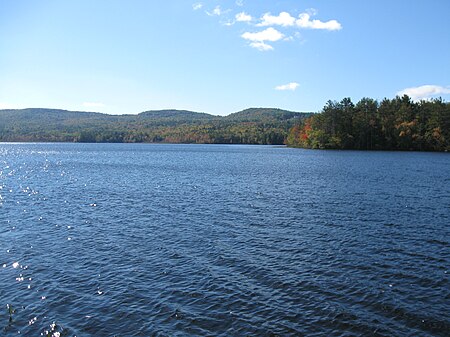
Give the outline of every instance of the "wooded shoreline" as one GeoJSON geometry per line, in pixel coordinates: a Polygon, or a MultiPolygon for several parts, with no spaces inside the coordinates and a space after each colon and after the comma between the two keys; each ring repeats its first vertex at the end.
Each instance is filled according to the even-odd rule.
{"type": "Polygon", "coordinates": [[[174,143],[286,145],[292,147],[316,149],[425,151],[450,151],[450,104],[441,99],[413,102],[407,95],[390,99],[385,99],[380,102],[370,98],[363,98],[355,104],[347,97],[340,101],[328,101],[319,113],[299,112],[266,108],[252,108],[225,116],[216,116],[204,113],[180,110],[170,110],[148,111],[135,115],[110,115],[92,112],[79,112],[51,109],[0,110],[0,142],[67,142],[102,143],[174,143]]]}
{"type": "Polygon", "coordinates": [[[291,129],[287,138],[286,143],[291,146],[316,149],[380,150],[425,151],[450,151],[450,103],[446,103],[439,99],[414,102],[407,95],[390,99],[385,99],[380,102],[370,98],[364,98],[354,105],[350,98],[345,98],[339,102],[328,101],[321,113],[313,115],[303,120],[291,129]]]}

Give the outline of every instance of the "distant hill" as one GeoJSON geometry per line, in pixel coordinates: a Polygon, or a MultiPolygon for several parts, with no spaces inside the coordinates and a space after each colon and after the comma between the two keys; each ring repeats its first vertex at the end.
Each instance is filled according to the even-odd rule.
{"type": "Polygon", "coordinates": [[[151,111],[146,111],[138,114],[139,117],[144,118],[153,118],[170,119],[189,120],[209,119],[215,117],[215,116],[206,113],[202,113],[185,110],[155,110],[151,111]]]}
{"type": "Polygon", "coordinates": [[[239,112],[233,113],[225,117],[225,119],[232,120],[244,121],[255,122],[267,120],[274,121],[279,121],[288,120],[305,116],[305,113],[301,113],[284,110],[272,108],[250,108],[239,112]]]}
{"type": "Polygon", "coordinates": [[[199,143],[283,144],[287,136],[289,129],[301,119],[308,117],[310,113],[293,112],[279,109],[257,108],[248,109],[225,116],[217,116],[209,114],[183,110],[168,110],[146,111],[136,115],[110,115],[93,112],[72,111],[53,109],[31,108],[15,110],[0,110],[0,141],[5,142],[121,142],[154,142],[199,143]]]}

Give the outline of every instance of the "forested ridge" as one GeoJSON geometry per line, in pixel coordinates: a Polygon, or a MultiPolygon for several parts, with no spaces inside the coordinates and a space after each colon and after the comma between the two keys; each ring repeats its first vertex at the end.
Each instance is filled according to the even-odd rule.
{"type": "Polygon", "coordinates": [[[445,102],[441,99],[425,100],[414,102],[407,95],[390,99],[385,99],[380,102],[370,98],[363,98],[355,104],[348,98],[344,98],[340,102],[328,101],[321,112],[304,119],[291,129],[286,141],[287,145],[298,147],[317,149],[344,149],[367,150],[405,150],[428,151],[450,151],[450,103],[445,102]]]}
{"type": "Polygon", "coordinates": [[[110,115],[92,112],[80,112],[51,109],[36,109],[0,110],[0,141],[5,142],[114,142],[118,143],[127,142],[140,142],[153,143],[157,142],[176,143],[209,143],[232,144],[284,144],[289,130],[303,118],[309,117],[312,113],[304,113],[288,111],[279,109],[259,108],[251,108],[225,116],[217,116],[208,114],[182,110],[168,110],[148,111],[135,115],[110,115]]]}

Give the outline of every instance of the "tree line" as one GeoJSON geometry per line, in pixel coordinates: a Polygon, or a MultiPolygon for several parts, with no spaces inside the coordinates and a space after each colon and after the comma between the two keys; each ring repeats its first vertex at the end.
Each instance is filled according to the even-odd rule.
{"type": "Polygon", "coordinates": [[[169,143],[251,144],[274,145],[286,144],[290,146],[317,149],[395,150],[442,151],[450,151],[450,104],[438,99],[426,101],[414,102],[407,96],[379,101],[365,97],[355,104],[348,97],[339,101],[328,101],[321,112],[313,114],[287,111],[278,109],[254,108],[245,110],[226,116],[214,116],[209,114],[175,110],[149,111],[136,115],[110,115],[95,113],[45,109],[0,110],[0,142],[64,142],[169,143]]]}
{"type": "Polygon", "coordinates": [[[286,140],[287,145],[298,147],[316,149],[343,149],[366,150],[405,150],[428,151],[450,151],[450,103],[445,102],[441,99],[424,100],[417,102],[412,101],[410,97],[405,96],[389,99],[385,98],[380,102],[371,98],[363,98],[355,104],[349,98],[345,98],[340,101],[328,101],[321,112],[304,119],[290,130],[286,140]]]}

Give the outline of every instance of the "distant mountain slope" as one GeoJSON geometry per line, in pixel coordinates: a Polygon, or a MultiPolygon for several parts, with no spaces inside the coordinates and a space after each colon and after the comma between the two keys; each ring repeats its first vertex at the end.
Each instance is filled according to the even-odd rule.
{"type": "Polygon", "coordinates": [[[38,121],[42,122],[46,120],[53,122],[58,122],[71,119],[81,120],[86,119],[104,119],[109,116],[103,114],[94,112],[72,111],[53,109],[31,108],[26,109],[12,110],[0,110],[0,121],[5,122],[13,122],[19,120],[23,122],[31,122],[38,121]]]}
{"type": "Polygon", "coordinates": [[[287,111],[278,109],[252,108],[225,116],[216,116],[209,114],[183,110],[168,110],[146,111],[136,115],[110,115],[93,112],[83,112],[52,109],[30,108],[18,110],[0,110],[0,141],[50,141],[73,142],[170,142],[193,143],[239,143],[262,144],[280,144],[284,143],[288,130],[301,118],[307,117],[311,114],[287,111]]]}
{"type": "Polygon", "coordinates": [[[273,121],[275,120],[279,121],[284,120],[288,120],[294,118],[305,117],[306,115],[310,116],[310,113],[303,113],[295,112],[273,108],[250,108],[239,112],[233,113],[223,118],[230,120],[245,121],[258,121],[269,120],[273,121]]]}
{"type": "Polygon", "coordinates": [[[176,119],[187,120],[190,119],[207,119],[217,117],[206,113],[202,113],[185,110],[152,110],[150,111],[146,111],[136,115],[141,118],[153,118],[176,119]]]}

